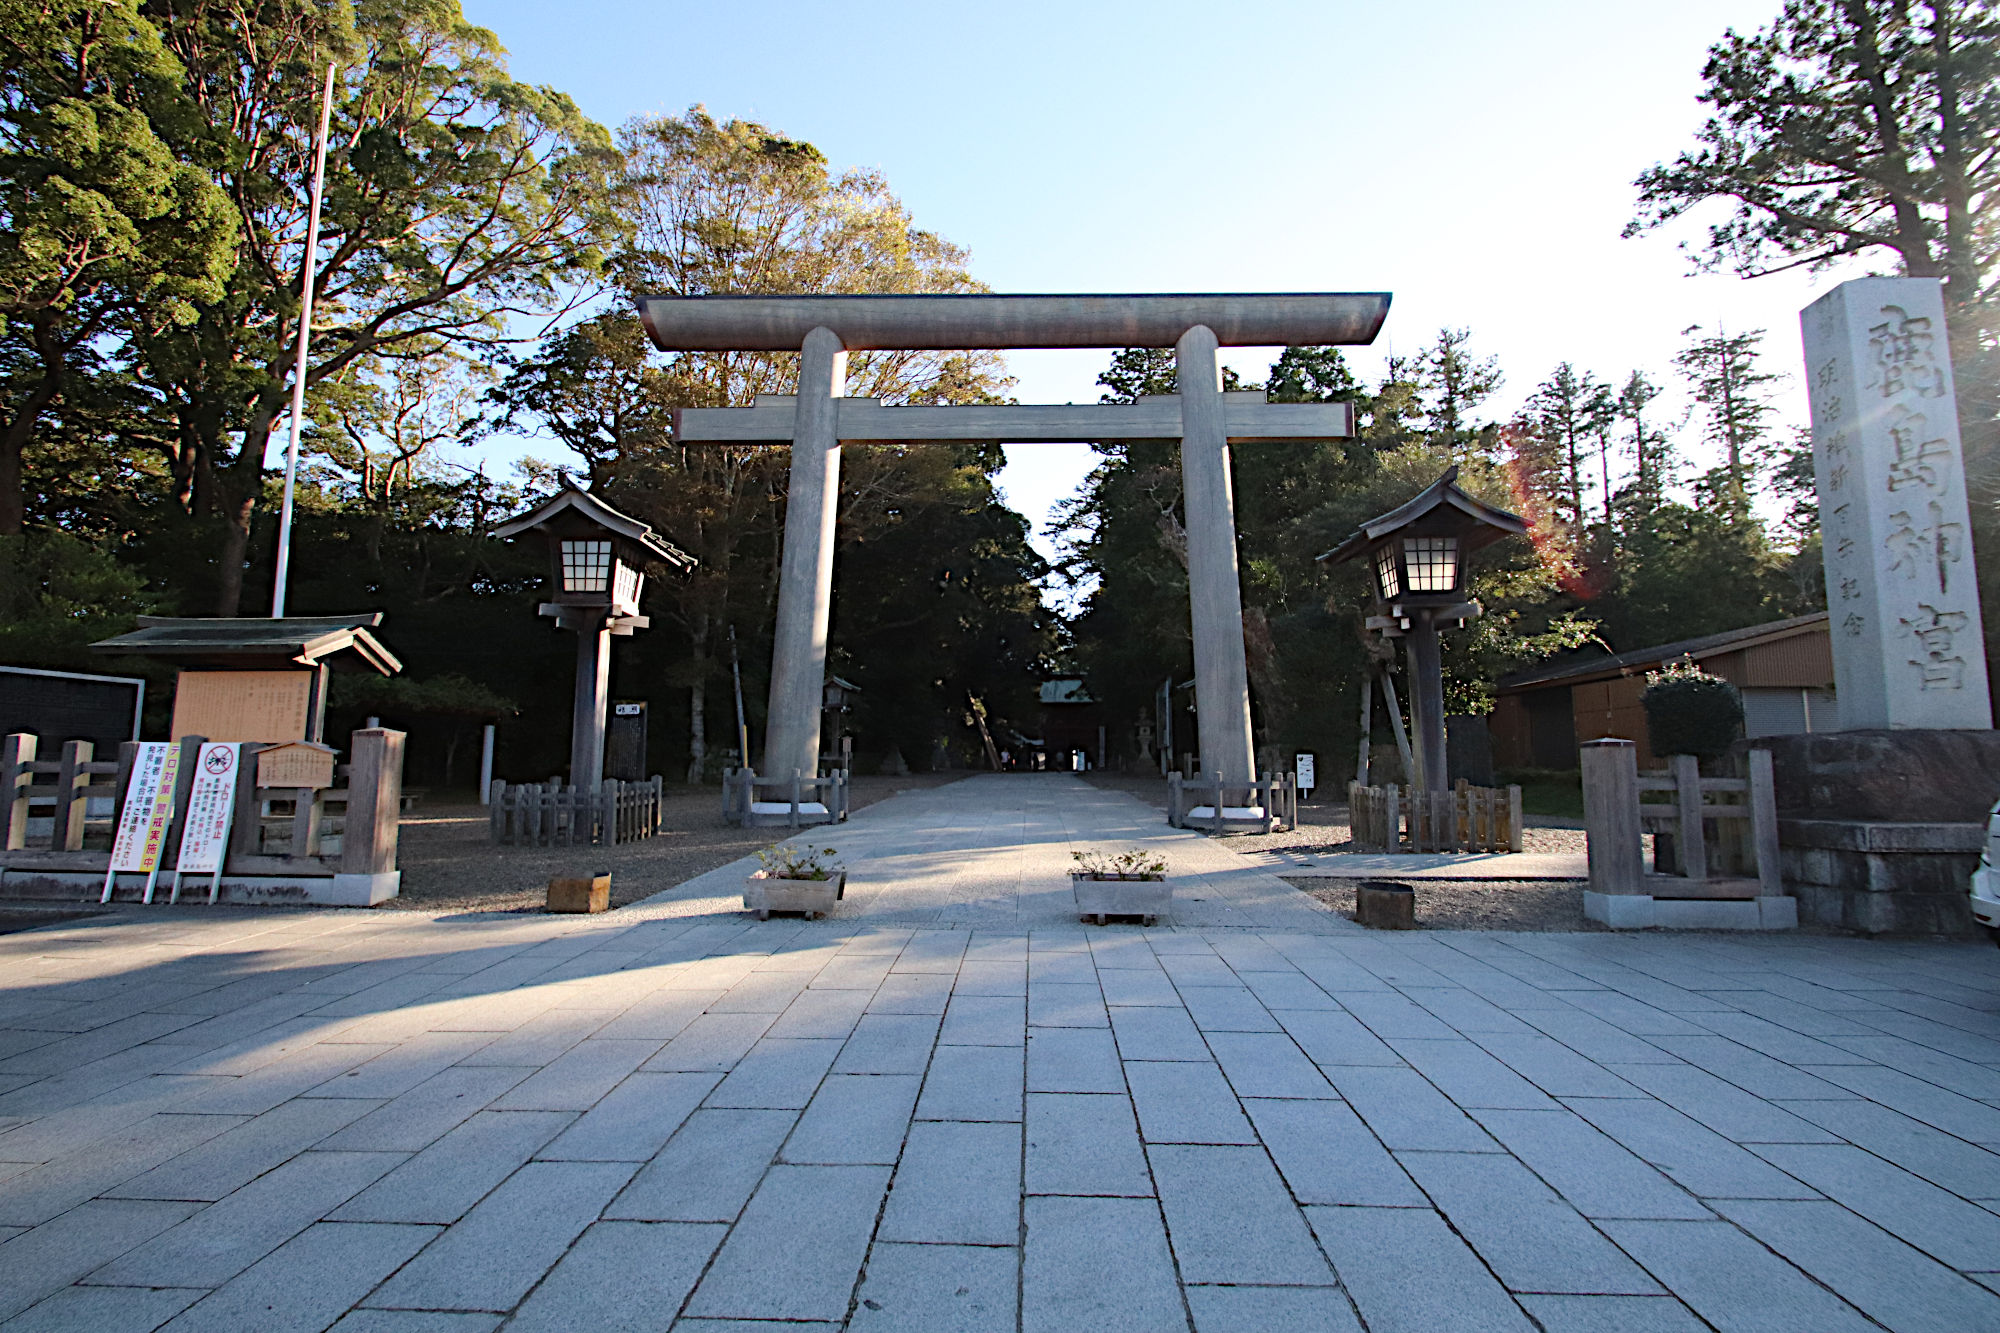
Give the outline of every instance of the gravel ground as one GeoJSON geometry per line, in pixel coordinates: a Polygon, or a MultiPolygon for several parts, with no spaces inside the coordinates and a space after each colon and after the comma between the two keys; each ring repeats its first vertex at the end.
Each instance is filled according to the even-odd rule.
{"type": "MultiPolygon", "coordinates": [[[[1300,802],[1298,828],[1266,835],[1254,835],[1244,838],[1246,848],[1253,843],[1256,850],[1326,853],[1353,851],[1346,803],[1329,801],[1300,802]]],[[[1530,815],[1524,821],[1523,851],[1538,853],[1582,853],[1587,842],[1580,820],[1530,815]]],[[[1166,782],[1158,777],[1093,772],[1085,777],[1095,785],[1128,792],[1163,811],[1166,807],[1166,782]]]]}
{"type": "MultiPolygon", "coordinates": [[[[421,804],[400,821],[399,865],[404,875],[400,895],[381,906],[388,909],[477,912],[541,910],[550,877],[612,874],[611,905],[631,903],[788,837],[787,829],[735,827],[722,821],[720,787],[668,787],[660,835],[613,848],[583,845],[534,848],[495,845],[490,841],[487,808],[476,804],[421,804]]],[[[965,772],[888,777],[856,776],[850,790],[850,810],[857,810],[906,790],[937,786],[966,777],[965,772]]]]}
{"type": "MultiPolygon", "coordinates": [[[[1416,920],[1420,929],[1449,930],[1557,931],[1605,930],[1604,926],[1586,919],[1583,913],[1583,881],[1410,880],[1415,893],[1416,920]]],[[[1314,878],[1288,878],[1287,882],[1352,919],[1357,881],[1314,878]]]]}
{"type": "MultiPolygon", "coordinates": [[[[1568,931],[1604,929],[1583,916],[1582,881],[1413,880],[1419,928],[1461,930],[1568,931]]],[[[1353,851],[1346,804],[1301,802],[1297,829],[1227,840],[1241,845],[1244,850],[1334,853],[1353,851]]],[[[1586,840],[1579,821],[1530,815],[1525,820],[1522,849],[1527,852],[1574,853],[1585,851],[1586,840]]],[[[1166,804],[1166,781],[1149,776],[1094,773],[1087,776],[1096,785],[1128,792],[1164,811],[1166,804]]],[[[1299,877],[1286,882],[1352,918],[1354,881],[1299,877]]]]}

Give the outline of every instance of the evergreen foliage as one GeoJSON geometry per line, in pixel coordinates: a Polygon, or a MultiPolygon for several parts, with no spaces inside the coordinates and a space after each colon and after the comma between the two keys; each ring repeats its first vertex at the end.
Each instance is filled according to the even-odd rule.
{"type": "Polygon", "coordinates": [[[1703,672],[1691,662],[1684,665],[1670,664],[1660,671],[1648,674],[1648,686],[1640,697],[1647,719],[1649,744],[1656,755],[1688,754],[1701,758],[1716,758],[1726,753],[1740,734],[1744,716],[1740,693],[1734,683],[1703,672]]]}

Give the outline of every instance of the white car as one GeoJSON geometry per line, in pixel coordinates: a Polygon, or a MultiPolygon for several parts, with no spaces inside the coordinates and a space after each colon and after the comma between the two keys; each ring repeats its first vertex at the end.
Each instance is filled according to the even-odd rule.
{"type": "Polygon", "coordinates": [[[1972,875],[1968,891],[1973,915],[1995,941],[2000,945],[2000,803],[1996,803],[1990,814],[1986,845],[1979,866],[1972,875]]]}

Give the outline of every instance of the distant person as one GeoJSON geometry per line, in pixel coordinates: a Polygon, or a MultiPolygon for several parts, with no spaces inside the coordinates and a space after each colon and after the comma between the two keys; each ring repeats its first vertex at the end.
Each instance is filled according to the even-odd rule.
{"type": "Polygon", "coordinates": [[[1002,750],[1000,754],[1000,766],[1003,771],[1010,770],[1013,766],[1013,759],[1010,750],[1002,750]]]}

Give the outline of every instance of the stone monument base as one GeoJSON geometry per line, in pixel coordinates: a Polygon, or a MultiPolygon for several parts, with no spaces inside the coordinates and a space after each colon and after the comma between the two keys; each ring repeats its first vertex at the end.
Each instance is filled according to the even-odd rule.
{"type": "Polygon", "coordinates": [[[1986,841],[1985,823],[1786,819],[1779,822],[1783,880],[1798,901],[1801,920],[1869,933],[1973,935],[1975,929],[1966,889],[1986,841]]]}
{"type": "Polygon", "coordinates": [[[1748,745],[1772,752],[1776,800],[1780,819],[1947,822],[1984,824],[1996,799],[2000,799],[2000,730],[1922,730],[1824,732],[1759,738],[1748,745]]]}
{"type": "Polygon", "coordinates": [[[1988,813],[2000,794],[2000,731],[1908,729],[1846,731],[1760,738],[1750,744],[1772,751],[1784,883],[1798,899],[1801,921],[1870,933],[1972,934],[1974,925],[1965,891],[1984,845],[1988,813]]]}

